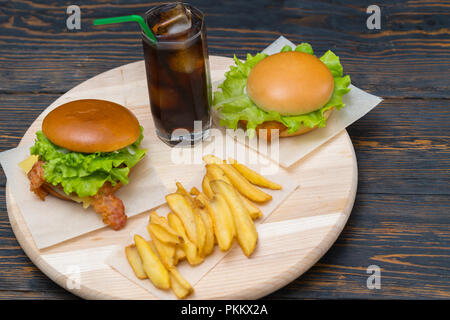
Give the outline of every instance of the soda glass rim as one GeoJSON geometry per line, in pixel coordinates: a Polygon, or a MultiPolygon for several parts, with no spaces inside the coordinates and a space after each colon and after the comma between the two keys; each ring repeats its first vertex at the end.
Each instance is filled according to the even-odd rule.
{"type": "MultiPolygon", "coordinates": [[[[166,40],[168,41],[161,40],[155,35],[157,39],[156,43],[151,39],[142,31],[141,33],[143,38],[147,41],[152,45],[156,45],[157,46],[167,44],[167,45],[180,44],[185,44],[190,42],[194,40],[203,32],[204,26],[204,13],[200,10],[193,6],[189,4],[181,2],[183,5],[200,16],[201,20],[201,26],[198,32],[191,36],[183,40],[166,40]]],[[[148,16],[158,9],[165,7],[171,7],[177,4],[177,2],[172,3],[166,3],[152,8],[145,12],[144,17],[145,21],[148,25],[148,16]]]]}

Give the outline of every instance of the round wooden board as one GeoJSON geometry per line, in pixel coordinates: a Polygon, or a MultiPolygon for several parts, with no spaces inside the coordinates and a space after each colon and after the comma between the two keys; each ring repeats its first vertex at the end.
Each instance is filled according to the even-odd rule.
{"type": "MultiPolygon", "coordinates": [[[[277,240],[258,244],[258,252],[249,259],[242,254],[230,254],[201,279],[195,287],[194,299],[254,299],[262,297],[284,286],[298,277],[315,264],[332,245],[344,227],[353,206],[357,187],[357,163],[352,143],[345,130],[288,169],[298,178],[300,187],[270,215],[266,222],[274,222],[292,220],[292,225],[300,228],[285,233],[281,230],[277,240]]],[[[64,288],[81,297],[89,299],[156,299],[150,293],[127,279],[103,262],[116,245],[129,238],[129,232],[145,221],[149,216],[144,213],[129,219],[126,228],[119,231],[104,228],[42,250],[37,249],[11,192],[7,187],[7,205],[10,222],[20,245],[36,266],[50,278],[64,288]],[[74,280],[79,280],[80,286],[74,286],[74,280]]],[[[96,98],[114,101],[132,109],[145,129],[146,139],[151,139],[151,147],[148,155],[165,185],[172,191],[175,181],[188,183],[190,176],[185,173],[201,169],[171,164],[170,149],[156,137],[150,112],[143,60],[110,70],[80,84],[59,98],[38,117],[25,134],[20,144],[31,142],[36,131],[41,128],[42,119],[49,110],[68,101],[84,98],[96,98]]],[[[230,58],[211,56],[210,60],[212,81],[219,79],[233,62],[230,58]]]]}

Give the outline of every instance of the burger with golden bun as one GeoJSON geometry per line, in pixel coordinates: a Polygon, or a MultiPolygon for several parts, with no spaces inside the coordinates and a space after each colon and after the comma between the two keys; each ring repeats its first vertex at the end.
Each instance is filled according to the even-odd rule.
{"type": "Polygon", "coordinates": [[[146,150],[139,147],[143,138],[143,130],[133,113],[123,106],[109,101],[90,99],[69,102],[54,109],[44,118],[41,131],[37,131],[35,143],[30,149],[31,156],[18,165],[26,172],[30,182],[30,188],[42,201],[49,194],[64,200],[71,200],[82,203],[85,208],[91,205],[96,212],[102,215],[103,222],[116,230],[121,229],[126,223],[127,218],[123,202],[114,194],[121,186],[129,183],[129,172],[144,157],[146,150]]]}
{"type": "Polygon", "coordinates": [[[237,129],[239,125],[244,125],[250,138],[256,133],[260,136],[265,136],[270,139],[271,129],[279,129],[279,137],[284,137],[303,134],[316,128],[325,126],[328,118],[334,110],[338,110],[345,106],[341,98],[350,91],[350,76],[343,76],[343,69],[338,57],[332,51],[327,51],[322,57],[318,58],[314,55],[312,48],[308,43],[302,43],[293,50],[290,46],[284,46],[280,53],[269,55],[260,52],[254,56],[248,54],[246,61],[241,61],[234,56],[235,65],[225,75],[225,80],[214,94],[214,105],[222,125],[232,129],[237,129]]]}

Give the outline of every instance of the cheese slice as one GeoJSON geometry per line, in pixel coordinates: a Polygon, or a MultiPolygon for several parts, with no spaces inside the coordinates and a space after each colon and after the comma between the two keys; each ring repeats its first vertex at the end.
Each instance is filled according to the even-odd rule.
{"type": "Polygon", "coordinates": [[[36,155],[30,155],[28,158],[22,161],[18,164],[21,169],[27,174],[30,172],[34,164],[38,161],[39,157],[36,155]]]}
{"type": "Polygon", "coordinates": [[[76,195],[68,195],[60,188],[50,185],[49,185],[54,191],[64,196],[65,197],[69,198],[73,201],[77,202],[78,203],[82,203],[84,209],[88,208],[91,204],[91,198],[89,197],[80,197],[76,195]]]}
{"type": "Polygon", "coordinates": [[[87,197],[69,196],[71,195],[67,196],[72,200],[78,203],[82,203],[84,209],[87,209],[91,204],[91,199],[88,197],[87,197]]]}

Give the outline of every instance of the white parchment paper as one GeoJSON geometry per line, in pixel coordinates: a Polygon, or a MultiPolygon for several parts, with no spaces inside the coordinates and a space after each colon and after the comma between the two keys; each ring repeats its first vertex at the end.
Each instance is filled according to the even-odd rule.
{"type": "MultiPolygon", "coordinates": [[[[160,299],[177,299],[172,290],[162,290],[157,288],[147,279],[142,280],[137,278],[127,260],[124,247],[134,242],[133,238],[135,234],[139,234],[147,240],[151,240],[146,228],[147,222],[131,232],[129,240],[121,245],[107,258],[106,263],[127,278],[147,290],[160,299]]],[[[280,167],[277,171],[270,175],[266,175],[267,178],[280,184],[284,188],[281,190],[276,190],[262,189],[267,193],[272,194],[272,200],[266,203],[257,205],[263,213],[263,217],[255,221],[255,223],[258,233],[263,221],[298,187],[297,179],[280,167]]],[[[192,266],[186,261],[181,262],[176,266],[182,275],[194,288],[194,292],[188,299],[195,299],[195,285],[221,260],[230,252],[236,250],[242,251],[239,245],[235,242],[232,248],[226,252],[222,252],[216,244],[214,251],[211,255],[207,256],[202,264],[196,266],[192,266]]],[[[201,190],[201,182],[206,171],[205,170],[188,185],[184,187],[188,190],[194,186],[201,190]]],[[[157,209],[158,214],[165,217],[170,211],[169,206],[165,205],[157,209]]],[[[247,165],[256,171],[261,171],[260,165],[247,165]]],[[[222,154],[219,151],[216,155],[222,154]]],[[[264,241],[260,239],[257,241],[264,241]]]]}
{"type": "MultiPolygon", "coordinates": [[[[97,214],[91,207],[83,209],[82,205],[71,201],[64,201],[52,196],[47,196],[45,201],[41,201],[35,194],[29,191],[30,184],[26,175],[18,165],[23,160],[30,156],[29,150],[30,144],[0,153],[0,162],[6,175],[9,187],[38,248],[41,249],[101,228],[106,227],[102,221],[101,215],[97,214]]],[[[156,207],[164,203],[167,190],[149,160],[147,155],[130,171],[130,183],[120,188],[115,194],[123,201],[128,218],[156,207]]],[[[142,147],[148,149],[145,137],[142,142],[142,147]]]]}

